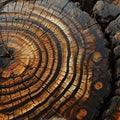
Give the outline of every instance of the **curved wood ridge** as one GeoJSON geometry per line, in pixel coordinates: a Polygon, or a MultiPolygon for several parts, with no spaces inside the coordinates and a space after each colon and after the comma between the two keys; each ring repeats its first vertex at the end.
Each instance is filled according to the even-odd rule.
{"type": "Polygon", "coordinates": [[[97,116],[99,104],[103,102],[103,98],[108,94],[109,90],[108,90],[110,79],[111,77],[109,73],[108,62],[108,53],[104,46],[104,39],[99,27],[94,20],[89,17],[87,13],[81,11],[75,7],[73,3],[66,0],[20,0],[9,0],[9,2],[4,3],[0,10],[0,120],[31,120],[55,118],[63,118],[69,120],[82,120],[80,119],[89,120],[93,120],[97,116]]]}

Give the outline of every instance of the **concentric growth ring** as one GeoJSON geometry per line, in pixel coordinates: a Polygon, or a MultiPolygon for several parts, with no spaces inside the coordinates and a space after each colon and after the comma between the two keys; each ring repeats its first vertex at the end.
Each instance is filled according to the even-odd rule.
{"type": "Polygon", "coordinates": [[[107,56],[106,50],[104,48],[104,43],[102,34],[99,29],[95,22],[85,13],[76,8],[72,3],[66,0],[66,1],[53,0],[49,1],[45,0],[19,0],[13,1],[12,0],[8,2],[3,2],[0,11],[0,118],[3,120],[11,119],[16,120],[38,119],[63,117],[64,118],[73,120],[74,119],[80,119],[90,117],[91,106],[95,109],[98,102],[100,98],[96,96],[104,97],[106,95],[107,87],[110,79],[108,68],[103,64],[106,64],[107,56]],[[98,99],[95,105],[90,105],[90,101],[98,99]],[[100,93],[104,91],[102,90],[106,91],[102,94],[100,93]]]}

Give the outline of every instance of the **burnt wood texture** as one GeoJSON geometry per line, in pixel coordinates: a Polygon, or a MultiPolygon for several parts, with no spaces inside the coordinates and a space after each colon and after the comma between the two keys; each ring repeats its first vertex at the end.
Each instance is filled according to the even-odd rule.
{"type": "Polygon", "coordinates": [[[105,32],[106,36],[110,36],[108,38],[110,44],[112,44],[108,47],[110,48],[112,52],[111,51],[112,55],[112,61],[113,59],[112,63],[113,63],[112,67],[114,68],[112,73],[113,73],[114,78],[113,81],[114,84],[112,85],[113,87],[112,91],[111,89],[112,95],[108,109],[104,112],[103,117],[104,119],[111,120],[120,120],[120,16],[118,16],[116,20],[112,21],[106,29],[105,32]]]}
{"type": "Polygon", "coordinates": [[[76,7],[73,3],[67,0],[6,0],[8,1],[3,0],[0,4],[0,120],[48,120],[57,119],[76,120],[95,120],[96,116],[98,116],[105,97],[109,94],[110,90],[111,73],[108,60],[108,51],[105,47],[104,42],[104,37],[97,22],[90,17],[87,13],[82,11],[76,7]]]}
{"type": "Polygon", "coordinates": [[[118,0],[104,0],[102,1],[98,1],[94,7],[93,10],[94,16],[98,22],[102,29],[106,38],[106,46],[110,51],[109,57],[111,70],[112,79],[111,86],[111,91],[110,95],[106,100],[105,104],[104,105],[105,107],[102,118],[104,120],[120,120],[120,1],[118,0]],[[105,110],[106,108],[107,105],[107,110],[105,110]]]}

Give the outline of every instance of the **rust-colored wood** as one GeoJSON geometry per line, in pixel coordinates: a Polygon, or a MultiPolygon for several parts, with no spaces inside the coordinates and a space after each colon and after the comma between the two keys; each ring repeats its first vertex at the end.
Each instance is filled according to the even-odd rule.
{"type": "Polygon", "coordinates": [[[104,98],[108,95],[109,91],[109,87],[111,79],[108,60],[108,52],[104,45],[104,37],[99,27],[95,21],[86,13],[75,7],[75,5],[67,0],[32,0],[15,0],[3,3],[0,9],[0,120],[25,120],[56,119],[63,118],[69,120],[80,120],[82,119],[87,120],[91,120],[95,119],[98,114],[99,110],[97,109],[102,103],[104,98]]]}

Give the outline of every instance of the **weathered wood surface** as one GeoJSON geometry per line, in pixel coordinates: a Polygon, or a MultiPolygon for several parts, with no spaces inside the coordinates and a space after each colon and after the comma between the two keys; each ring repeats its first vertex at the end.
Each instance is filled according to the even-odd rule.
{"type": "Polygon", "coordinates": [[[120,7],[120,0],[103,0],[109,3],[110,3],[114,4],[120,7]]]}
{"type": "Polygon", "coordinates": [[[114,84],[113,85],[112,93],[112,97],[110,101],[110,104],[107,110],[104,112],[103,117],[104,119],[111,120],[119,120],[120,118],[120,16],[118,16],[116,20],[112,21],[106,29],[105,32],[108,37],[109,35],[108,40],[109,38],[109,43],[110,43],[112,44],[108,47],[112,50],[113,54],[113,58],[111,59],[115,62],[113,62],[114,66],[113,73],[114,79],[113,83],[116,83],[114,84]]]}
{"type": "Polygon", "coordinates": [[[71,2],[63,0],[36,0],[32,1],[28,0],[16,0],[16,2],[13,0],[9,0],[9,2],[5,2],[1,4],[0,13],[0,120],[27,120],[54,119],[63,118],[69,120],[93,120],[99,114],[99,110],[100,104],[102,104],[104,99],[109,93],[109,87],[111,79],[111,74],[109,69],[108,56],[108,52],[104,45],[104,37],[98,25],[87,13],[83,12],[79,9],[71,2]]]}
{"type": "Polygon", "coordinates": [[[103,31],[104,31],[111,21],[115,20],[120,14],[120,2],[117,2],[117,0],[109,1],[111,0],[106,1],[108,0],[102,1],[103,0],[100,1],[98,0],[94,7],[93,8],[93,12],[94,16],[98,22],[101,26],[103,31]]]}

